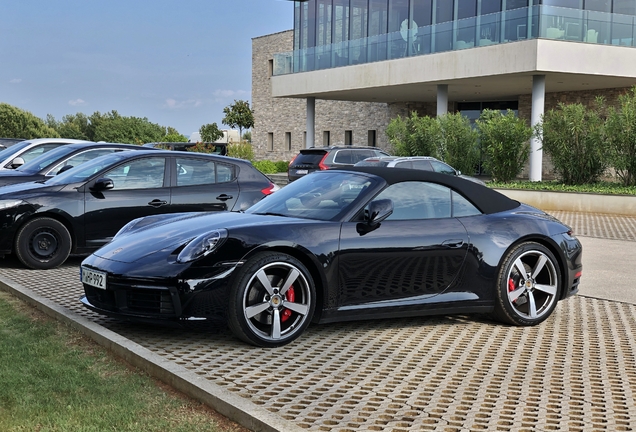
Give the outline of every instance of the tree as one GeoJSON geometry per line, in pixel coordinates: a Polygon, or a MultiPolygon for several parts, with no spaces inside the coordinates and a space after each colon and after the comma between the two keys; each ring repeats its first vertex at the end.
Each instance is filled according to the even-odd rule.
{"type": "Polygon", "coordinates": [[[165,135],[162,140],[164,142],[188,142],[188,138],[185,136],[181,134],[175,129],[171,127],[167,127],[165,135]]]}
{"type": "Polygon", "coordinates": [[[413,111],[410,117],[403,119],[399,116],[391,121],[387,127],[386,132],[389,141],[392,145],[394,154],[398,156],[430,156],[437,157],[437,144],[441,139],[440,134],[441,132],[439,123],[436,119],[427,116],[423,117],[419,117],[417,112],[413,111]]]}
{"type": "Polygon", "coordinates": [[[239,128],[239,137],[243,136],[242,129],[248,129],[254,126],[254,119],[252,110],[250,109],[249,102],[241,100],[235,100],[234,103],[223,109],[225,116],[221,122],[233,129],[237,127],[239,128]]]}
{"type": "Polygon", "coordinates": [[[55,129],[49,126],[41,119],[29,112],[5,103],[0,103],[0,136],[10,138],[21,138],[25,139],[40,138],[56,138],[60,136],[55,129]]]}
{"type": "Polygon", "coordinates": [[[201,138],[202,142],[209,143],[215,142],[219,139],[224,135],[222,131],[218,128],[217,123],[210,123],[212,124],[207,124],[200,127],[199,131],[201,138]]]}
{"type": "Polygon", "coordinates": [[[486,156],[484,165],[495,181],[506,182],[513,180],[522,170],[529,156],[529,146],[528,141],[532,135],[532,130],[523,120],[519,118],[509,109],[504,116],[500,111],[485,109],[476,122],[482,148],[486,156]]]}

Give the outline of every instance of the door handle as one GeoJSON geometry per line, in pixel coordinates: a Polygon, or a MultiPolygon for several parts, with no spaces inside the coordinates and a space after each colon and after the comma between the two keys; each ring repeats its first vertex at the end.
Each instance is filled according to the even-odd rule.
{"type": "Polygon", "coordinates": [[[465,242],[461,239],[450,239],[452,240],[447,240],[442,243],[443,246],[446,246],[450,248],[460,248],[464,243],[465,242]]]}
{"type": "Polygon", "coordinates": [[[154,207],[160,207],[167,204],[167,201],[163,200],[156,199],[152,201],[147,204],[154,207]]]}
{"type": "Polygon", "coordinates": [[[233,198],[233,196],[225,194],[222,194],[218,196],[217,195],[216,199],[221,201],[225,201],[229,200],[233,198]]]}

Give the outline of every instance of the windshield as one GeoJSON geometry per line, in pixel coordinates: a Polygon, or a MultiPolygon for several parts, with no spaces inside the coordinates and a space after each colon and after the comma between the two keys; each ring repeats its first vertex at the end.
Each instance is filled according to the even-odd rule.
{"type": "Polygon", "coordinates": [[[33,173],[41,171],[65,156],[71,153],[76,149],[72,146],[64,145],[49,151],[24,164],[16,169],[17,171],[33,173]]]}
{"type": "Polygon", "coordinates": [[[26,147],[27,147],[33,142],[26,140],[28,141],[23,141],[6,148],[1,151],[0,152],[0,159],[5,160],[12,156],[13,155],[19,152],[26,147]]]}
{"type": "Polygon", "coordinates": [[[120,152],[116,153],[113,153],[99,157],[70,169],[59,174],[46,181],[46,184],[51,185],[58,185],[75,183],[87,181],[89,179],[96,173],[116,164],[125,159],[128,152],[120,152]]]}
{"type": "Polygon", "coordinates": [[[272,214],[285,216],[327,221],[336,219],[340,215],[350,210],[358,198],[362,199],[364,191],[371,185],[378,181],[372,177],[355,173],[320,171],[302,177],[273,194],[267,197],[247,210],[246,213],[265,214],[272,214]]]}

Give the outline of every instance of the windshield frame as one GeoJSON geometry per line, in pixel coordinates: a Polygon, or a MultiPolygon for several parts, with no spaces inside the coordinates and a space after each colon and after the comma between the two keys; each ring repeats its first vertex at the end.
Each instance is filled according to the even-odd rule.
{"type": "Polygon", "coordinates": [[[78,183],[83,183],[88,181],[97,174],[109,169],[128,159],[127,154],[128,152],[125,151],[121,152],[115,152],[95,158],[54,176],[44,182],[48,185],[60,185],[78,183]]]}

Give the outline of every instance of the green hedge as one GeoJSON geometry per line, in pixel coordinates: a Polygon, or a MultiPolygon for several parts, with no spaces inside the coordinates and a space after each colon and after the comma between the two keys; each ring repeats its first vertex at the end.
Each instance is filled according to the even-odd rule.
{"type": "Polygon", "coordinates": [[[601,194],[626,195],[636,195],[636,186],[624,186],[620,183],[608,182],[600,182],[588,184],[576,185],[569,185],[556,181],[547,181],[537,182],[525,181],[503,182],[495,182],[494,181],[486,183],[490,188],[513,189],[564,192],[592,193],[601,194]]]}
{"type": "Polygon", "coordinates": [[[265,174],[272,174],[285,172],[286,174],[289,162],[285,161],[277,161],[275,162],[267,160],[257,161],[253,162],[253,165],[260,171],[265,174]]]}

